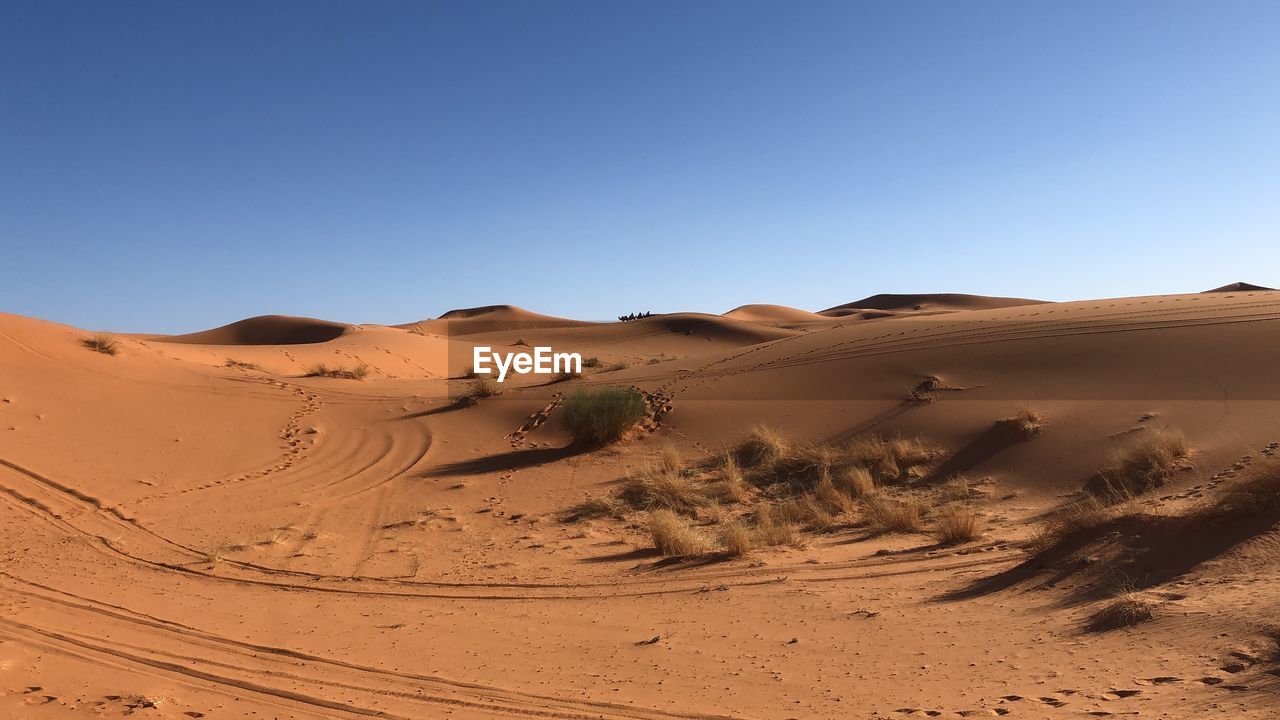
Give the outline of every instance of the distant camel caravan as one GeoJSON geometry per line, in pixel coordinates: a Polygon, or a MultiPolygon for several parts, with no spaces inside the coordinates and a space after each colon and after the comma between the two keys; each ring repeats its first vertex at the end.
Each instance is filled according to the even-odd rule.
{"type": "Polygon", "coordinates": [[[628,322],[643,318],[651,317],[652,313],[650,312],[638,313],[640,314],[634,313],[623,316],[619,316],[618,319],[621,322],[628,322]]]}

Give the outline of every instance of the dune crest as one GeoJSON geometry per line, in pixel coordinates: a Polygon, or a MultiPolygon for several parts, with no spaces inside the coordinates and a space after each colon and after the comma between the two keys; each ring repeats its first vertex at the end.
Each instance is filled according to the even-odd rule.
{"type": "Polygon", "coordinates": [[[275,315],[263,315],[249,318],[208,330],[173,336],[147,336],[148,340],[173,343],[215,345],[290,345],[323,343],[345,335],[353,329],[350,325],[312,318],[275,315]]]}
{"type": "Polygon", "coordinates": [[[820,321],[830,319],[819,314],[792,307],[772,304],[745,304],[724,313],[723,317],[752,322],[775,323],[786,323],[820,321]]]}
{"type": "Polygon", "coordinates": [[[978,310],[1020,306],[1045,303],[1046,301],[1032,299],[952,293],[936,293],[902,294],[882,293],[820,311],[819,315],[841,317],[865,311],[910,312],[951,312],[963,310],[978,310]]]}

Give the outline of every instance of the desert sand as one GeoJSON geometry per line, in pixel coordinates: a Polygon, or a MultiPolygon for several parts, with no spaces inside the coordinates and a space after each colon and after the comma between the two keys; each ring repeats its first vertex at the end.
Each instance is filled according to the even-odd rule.
{"type": "Polygon", "coordinates": [[[1238,283],[1207,293],[1055,303],[958,295],[879,295],[818,312],[754,303],[720,315],[688,312],[617,323],[554,318],[507,304],[449,312],[439,318],[388,326],[269,315],[177,336],[119,333],[91,348],[95,330],[0,314],[0,718],[289,718],[780,718],[1039,717],[1272,718],[1280,711],[1278,504],[1238,495],[1280,475],[1280,293],[1238,283]],[[464,377],[472,347],[545,345],[599,359],[577,379],[519,378],[496,396],[464,401],[475,382],[464,377]],[[649,413],[623,440],[599,448],[572,443],[558,402],[581,388],[637,387],[649,413]],[[1140,470],[1151,483],[1123,497],[1095,492],[1128,472],[1124,459],[1158,446],[1168,457],[1140,470]],[[734,451],[759,425],[772,429],[781,459],[761,462],[734,451]],[[657,551],[656,517],[673,518],[691,549],[657,551]],[[901,443],[893,458],[850,455],[879,441],[901,443]],[[669,502],[643,488],[664,479],[684,488],[669,502]],[[919,521],[893,525],[884,508],[916,507],[919,521]],[[953,537],[942,531],[960,513],[974,525],[953,537]],[[861,472],[870,486],[830,488],[861,472]],[[742,530],[745,546],[730,548],[728,527],[742,530]]]}

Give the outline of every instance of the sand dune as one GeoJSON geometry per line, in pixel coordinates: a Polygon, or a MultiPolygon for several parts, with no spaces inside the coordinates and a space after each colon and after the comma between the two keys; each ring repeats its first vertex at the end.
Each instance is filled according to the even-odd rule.
{"type": "Polygon", "coordinates": [[[804,310],[780,305],[762,304],[750,304],[740,306],[723,314],[725,317],[752,322],[763,323],[798,323],[803,322],[826,321],[827,317],[804,310]]]}
{"type": "Polygon", "coordinates": [[[351,326],[318,319],[275,315],[267,315],[250,318],[212,329],[188,334],[172,336],[147,336],[152,340],[176,343],[218,345],[286,345],[320,343],[335,339],[350,331],[351,326]]]}
{"type": "Polygon", "coordinates": [[[511,330],[585,326],[592,323],[540,314],[512,305],[505,304],[450,310],[434,320],[428,320],[397,326],[422,332],[444,335],[460,335],[511,330]]]}
{"type": "Polygon", "coordinates": [[[948,293],[937,294],[879,294],[824,310],[817,314],[839,317],[856,313],[860,311],[891,311],[897,313],[932,312],[952,312],[962,310],[976,310],[1019,306],[1043,303],[1045,301],[1017,298],[995,297],[948,293]]]}
{"type": "Polygon", "coordinates": [[[856,323],[774,306],[744,306],[722,316],[682,312],[625,323],[588,323],[536,315],[510,306],[473,309],[398,328],[268,316],[178,338],[124,334],[105,346],[83,329],[0,314],[0,717],[596,718],[1073,717],[1274,717],[1278,650],[1271,629],[1279,584],[1277,507],[1258,493],[1280,469],[1280,295],[1237,288],[1229,292],[1054,303],[949,295],[879,296],[840,307],[901,315],[856,323]],[[575,380],[522,379],[497,396],[462,402],[476,382],[455,377],[474,344],[518,348],[517,341],[579,351],[600,361],[575,380]],[[562,401],[579,388],[635,387],[645,392],[645,418],[623,441],[601,448],[573,445],[562,401]],[[781,433],[770,460],[725,469],[723,455],[763,422],[781,433]],[[664,558],[648,507],[675,507],[667,527],[692,550],[664,558]],[[1086,494],[1097,477],[1128,481],[1151,481],[1128,503],[1086,494]],[[369,369],[362,379],[307,376],[313,365],[369,369]],[[1185,445],[1161,461],[1149,447],[1171,436],[1185,445]]]}
{"type": "Polygon", "coordinates": [[[1275,289],[1242,282],[1234,282],[1229,284],[1209,290],[1203,292],[1207,293],[1228,292],[1245,292],[1272,291],[1275,289]]]}

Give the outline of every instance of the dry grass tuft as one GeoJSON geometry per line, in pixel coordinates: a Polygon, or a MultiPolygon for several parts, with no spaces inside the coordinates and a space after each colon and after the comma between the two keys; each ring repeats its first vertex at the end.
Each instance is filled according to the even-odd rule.
{"type": "Polygon", "coordinates": [[[472,397],[481,398],[494,397],[502,394],[504,391],[502,384],[486,376],[476,378],[471,394],[472,397]]]}
{"type": "Polygon", "coordinates": [[[981,515],[972,507],[966,504],[953,504],[945,506],[938,511],[931,527],[930,532],[939,543],[945,545],[958,544],[975,540],[983,536],[983,525],[981,515]]]}
{"type": "Polygon", "coordinates": [[[629,508],[620,498],[609,496],[587,500],[567,511],[562,519],[566,522],[574,522],[583,520],[610,517],[608,518],[620,519],[624,517],[629,508]]]}
{"type": "Polygon", "coordinates": [[[887,439],[873,436],[854,439],[845,451],[849,461],[864,467],[870,472],[873,478],[881,482],[896,482],[910,469],[928,464],[939,456],[940,451],[917,438],[899,438],[887,439]]]}
{"type": "Polygon", "coordinates": [[[241,369],[261,371],[263,369],[258,365],[251,362],[241,361],[229,358],[225,362],[225,367],[241,369]]]}
{"type": "Polygon", "coordinates": [[[1246,516],[1280,511],[1280,466],[1272,465],[1245,479],[1237,481],[1225,488],[1211,505],[1200,512],[1211,513],[1220,516],[1246,516]]]}
{"type": "Polygon", "coordinates": [[[600,366],[601,362],[598,357],[591,357],[582,359],[582,368],[596,368],[600,366]]]}
{"type": "Polygon", "coordinates": [[[800,545],[800,539],[797,533],[797,528],[793,521],[785,517],[772,506],[766,504],[756,507],[754,522],[754,538],[762,546],[800,545]]]}
{"type": "Polygon", "coordinates": [[[1126,592],[1103,607],[1089,619],[1088,628],[1094,631],[1105,631],[1134,625],[1154,619],[1154,610],[1160,604],[1153,599],[1137,592],[1126,592]]]}
{"type": "Polygon", "coordinates": [[[614,372],[624,370],[630,366],[624,362],[618,362],[610,365],[604,368],[601,372],[614,372]]]}
{"type": "Polygon", "coordinates": [[[748,555],[755,548],[756,540],[751,528],[739,520],[722,527],[718,537],[719,545],[726,554],[737,557],[748,555]]]}
{"type": "Polygon", "coordinates": [[[119,351],[119,342],[110,334],[100,333],[81,341],[86,348],[108,355],[115,356],[119,351]]]}
{"type": "Polygon", "coordinates": [[[1108,468],[1101,471],[1086,483],[1085,490],[1091,494],[1114,502],[1118,502],[1144,493],[1163,484],[1166,478],[1182,466],[1191,450],[1184,435],[1176,431],[1165,430],[1153,432],[1126,452],[1116,456],[1108,468]]]}
{"type": "Polygon", "coordinates": [[[998,421],[1012,429],[1020,438],[1029,440],[1041,434],[1047,425],[1047,416],[1042,412],[1025,406],[1019,408],[1013,417],[998,421]]]}
{"type": "Polygon", "coordinates": [[[1072,502],[1047,517],[1031,540],[1029,549],[1034,553],[1041,553],[1058,546],[1069,540],[1090,532],[1115,518],[1124,512],[1122,508],[1105,503],[1094,496],[1087,495],[1082,498],[1072,502]]]}
{"type": "Polygon", "coordinates": [[[633,507],[646,510],[664,509],[685,514],[693,514],[697,508],[704,507],[710,503],[710,499],[699,484],[679,471],[673,472],[660,467],[647,469],[639,475],[628,480],[620,492],[621,499],[633,507]]]}
{"type": "Polygon", "coordinates": [[[323,377],[343,379],[360,380],[364,379],[367,375],[369,370],[367,365],[361,364],[352,369],[340,367],[331,368],[324,364],[317,364],[306,373],[305,377],[323,377]]]}
{"type": "Polygon", "coordinates": [[[737,503],[746,502],[751,496],[751,491],[746,482],[741,469],[731,453],[727,453],[720,468],[720,479],[711,482],[708,486],[709,493],[721,503],[737,503]]]}
{"type": "Polygon", "coordinates": [[[688,521],[668,510],[659,509],[652,512],[649,517],[648,528],[654,544],[658,551],[665,556],[692,556],[707,553],[709,546],[707,539],[691,527],[688,521]]]}
{"type": "Polygon", "coordinates": [[[913,496],[906,496],[899,498],[890,498],[880,494],[864,501],[863,514],[870,528],[879,532],[921,532],[924,528],[925,505],[913,496]]]}
{"type": "Polygon", "coordinates": [[[744,468],[756,468],[771,465],[790,451],[791,443],[777,431],[766,426],[761,425],[753,428],[745,439],[734,449],[733,454],[735,458],[744,468]]]}
{"type": "Polygon", "coordinates": [[[684,461],[680,451],[675,445],[667,444],[660,449],[659,465],[662,470],[669,473],[679,474],[684,471],[684,461]]]}
{"type": "Polygon", "coordinates": [[[870,472],[863,465],[852,465],[832,475],[831,481],[840,491],[853,498],[865,498],[875,494],[876,486],[870,472]]]}

